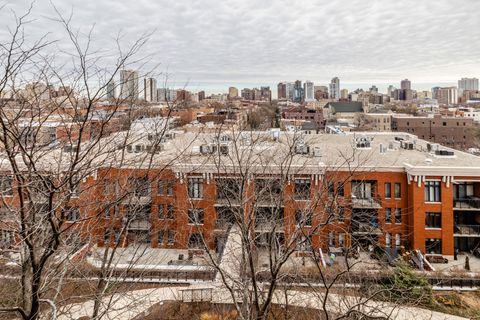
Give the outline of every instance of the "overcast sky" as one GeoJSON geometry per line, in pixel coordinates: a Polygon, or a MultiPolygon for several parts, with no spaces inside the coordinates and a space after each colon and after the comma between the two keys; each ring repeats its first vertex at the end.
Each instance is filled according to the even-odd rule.
{"type": "MultiPolygon", "coordinates": [[[[237,86],[272,85],[283,80],[308,79],[320,84],[327,84],[333,76],[339,76],[342,85],[350,88],[375,84],[381,88],[389,84],[399,86],[400,79],[409,78],[415,88],[424,89],[436,84],[455,83],[461,77],[480,77],[480,0],[474,0],[313,0],[309,1],[251,0],[189,0],[52,0],[62,14],[68,15],[73,9],[73,24],[85,31],[94,24],[95,46],[107,48],[114,45],[112,38],[121,31],[127,44],[144,32],[155,31],[144,50],[152,56],[151,64],[160,63],[160,71],[168,71],[176,85],[186,85],[195,91],[204,87],[209,91],[222,90],[232,84],[237,86]]],[[[55,13],[49,0],[36,0],[32,15],[35,19],[29,31],[32,37],[51,31],[50,37],[60,38],[58,23],[51,20],[55,13]]],[[[0,13],[0,36],[5,37],[4,29],[11,21],[11,9],[18,13],[24,12],[31,1],[17,0],[0,1],[6,5],[0,13]]]]}

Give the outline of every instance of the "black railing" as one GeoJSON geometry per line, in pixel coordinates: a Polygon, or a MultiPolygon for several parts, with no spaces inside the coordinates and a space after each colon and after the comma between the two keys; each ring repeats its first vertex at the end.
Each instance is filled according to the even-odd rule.
{"type": "Polygon", "coordinates": [[[457,224],[459,225],[455,225],[455,234],[466,235],[480,235],[480,225],[463,225],[457,224]]]}
{"type": "Polygon", "coordinates": [[[474,197],[470,197],[466,198],[460,198],[454,199],[454,208],[459,209],[480,209],[480,198],[474,197]]]}

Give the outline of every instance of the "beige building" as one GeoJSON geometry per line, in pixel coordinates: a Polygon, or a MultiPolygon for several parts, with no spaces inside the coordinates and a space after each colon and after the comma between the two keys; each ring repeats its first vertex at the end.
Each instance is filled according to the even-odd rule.
{"type": "Polygon", "coordinates": [[[340,99],[348,99],[348,97],[349,93],[347,89],[343,89],[341,90],[340,91],[340,99]]]}
{"type": "Polygon", "coordinates": [[[238,97],[238,93],[239,93],[237,88],[235,87],[229,87],[228,95],[228,99],[229,97],[230,99],[238,97]]]}
{"type": "Polygon", "coordinates": [[[368,126],[374,131],[380,131],[382,132],[387,131],[391,131],[391,121],[392,113],[369,113],[365,115],[368,122],[368,126]]]}

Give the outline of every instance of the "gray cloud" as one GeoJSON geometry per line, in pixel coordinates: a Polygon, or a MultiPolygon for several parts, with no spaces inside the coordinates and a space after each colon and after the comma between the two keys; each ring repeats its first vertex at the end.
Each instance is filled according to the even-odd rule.
{"type": "MultiPolygon", "coordinates": [[[[402,78],[407,77],[418,83],[454,82],[461,76],[480,76],[480,21],[476,14],[480,9],[480,0],[450,0],[375,0],[371,1],[357,0],[340,1],[228,0],[221,1],[209,0],[138,0],[134,1],[102,0],[55,0],[55,4],[61,13],[67,15],[73,10],[73,24],[85,32],[95,23],[95,47],[110,48],[115,43],[111,40],[120,32],[125,35],[124,40],[127,44],[143,33],[153,31],[151,39],[144,50],[153,56],[150,64],[161,63],[164,72],[167,68],[177,82],[229,84],[234,83],[272,83],[287,79],[308,79],[324,83],[334,76],[339,76],[343,81],[353,83],[397,83],[402,78]]],[[[51,37],[60,39],[65,35],[59,32],[58,24],[50,19],[56,15],[49,1],[38,0],[34,6],[31,38],[46,32],[52,32],[51,37]]],[[[11,10],[22,13],[30,2],[22,0],[4,1],[6,6],[0,13],[1,37],[5,37],[5,25],[11,21],[11,10]]]]}

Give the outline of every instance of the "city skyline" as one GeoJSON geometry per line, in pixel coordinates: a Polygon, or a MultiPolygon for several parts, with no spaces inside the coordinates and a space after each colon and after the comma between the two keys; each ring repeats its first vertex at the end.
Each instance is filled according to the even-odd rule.
{"type": "MultiPolygon", "coordinates": [[[[317,1],[295,7],[283,1],[270,1],[260,8],[249,1],[240,3],[207,1],[200,3],[178,3],[166,0],[155,2],[141,1],[135,4],[85,1],[81,3],[69,0],[55,3],[60,12],[73,12],[72,24],[85,34],[94,24],[92,48],[113,49],[115,36],[120,33],[122,42],[130,43],[144,33],[152,33],[143,50],[150,59],[146,67],[160,65],[159,72],[168,72],[177,86],[198,86],[213,83],[205,88],[208,92],[240,83],[248,83],[247,87],[273,85],[279,81],[301,79],[308,79],[316,83],[328,84],[332,77],[339,77],[347,88],[357,87],[361,84],[378,86],[396,84],[399,79],[409,78],[417,85],[426,84],[421,89],[437,85],[454,85],[461,77],[474,77],[480,73],[480,58],[475,54],[479,48],[476,32],[480,26],[480,21],[471,13],[480,8],[479,2],[467,0],[461,5],[445,1],[402,2],[374,1],[367,4],[358,0],[352,0],[340,7],[333,2],[317,1]],[[403,10],[413,6],[416,10],[403,10]]],[[[55,20],[56,14],[50,3],[34,3],[32,14],[34,19],[28,29],[32,37],[50,31],[53,39],[58,38],[55,20]]],[[[31,2],[6,0],[6,8],[19,12],[26,11],[31,2]]],[[[6,26],[12,19],[11,11],[2,10],[0,17],[6,26]]],[[[135,70],[139,66],[128,66],[135,70]]],[[[4,28],[0,35],[8,31],[4,28]]]]}

